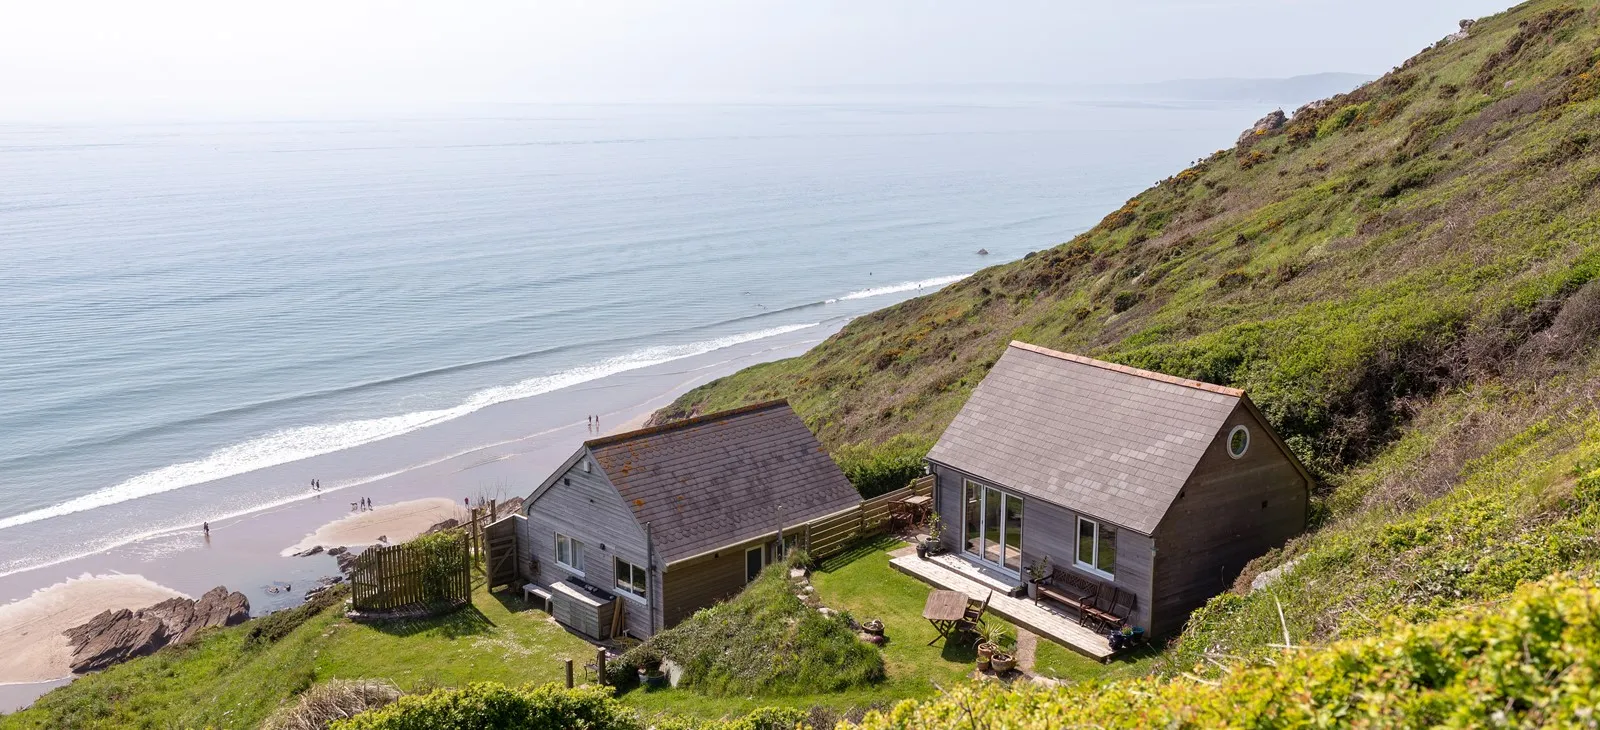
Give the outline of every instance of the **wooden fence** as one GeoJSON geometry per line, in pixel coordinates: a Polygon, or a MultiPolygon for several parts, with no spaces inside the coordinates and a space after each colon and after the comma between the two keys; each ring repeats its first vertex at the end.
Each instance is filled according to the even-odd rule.
{"type": "Polygon", "coordinates": [[[917,478],[909,486],[861,502],[858,507],[848,512],[828,517],[809,523],[807,542],[809,556],[816,560],[824,560],[843,551],[850,545],[861,539],[886,532],[894,504],[912,496],[931,496],[935,480],[931,475],[917,478]]]}
{"type": "Polygon", "coordinates": [[[447,549],[429,549],[413,543],[368,548],[358,557],[350,578],[352,608],[359,613],[404,614],[443,613],[471,603],[471,561],[468,535],[455,533],[447,549]]]}

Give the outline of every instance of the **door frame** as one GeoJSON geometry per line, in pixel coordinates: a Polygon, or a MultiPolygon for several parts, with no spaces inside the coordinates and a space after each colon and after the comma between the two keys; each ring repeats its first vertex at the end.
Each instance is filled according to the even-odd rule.
{"type": "MultiPolygon", "coordinates": [[[[1006,544],[1005,523],[1006,519],[1005,504],[1008,499],[1021,501],[1025,506],[1027,501],[1025,497],[1003,488],[963,477],[960,514],[961,512],[960,555],[988,567],[1021,577],[1022,571],[1022,547],[1020,538],[1016,548],[1018,554],[1018,566],[1015,570],[1004,564],[1004,552],[1006,544]],[[987,513],[987,497],[990,489],[1002,495],[1001,505],[998,512],[1000,521],[998,535],[1002,547],[1000,562],[989,561],[983,554],[969,552],[967,523],[968,515],[968,499],[967,490],[969,486],[983,489],[979,506],[980,525],[979,534],[980,541],[987,542],[987,533],[982,523],[986,521],[987,513]]],[[[1026,520],[1027,511],[1024,507],[1023,520],[1026,520]]]]}
{"type": "Polygon", "coordinates": [[[744,552],[744,559],[743,570],[745,574],[745,578],[744,583],[747,585],[755,580],[759,575],[769,564],[766,553],[768,545],[764,543],[746,549],[744,552]],[[757,571],[755,576],[750,576],[750,554],[756,551],[760,560],[760,567],[757,571]]]}

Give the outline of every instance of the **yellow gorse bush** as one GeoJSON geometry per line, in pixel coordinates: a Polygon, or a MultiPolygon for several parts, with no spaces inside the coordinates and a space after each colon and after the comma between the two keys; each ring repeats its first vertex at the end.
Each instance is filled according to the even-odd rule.
{"type": "Polygon", "coordinates": [[[1011,690],[995,686],[958,688],[937,701],[902,703],[887,714],[870,714],[859,727],[865,730],[1038,730],[1080,727],[1139,728],[1474,727],[1600,728],[1600,590],[1592,578],[1567,575],[1524,586],[1502,603],[1478,608],[1459,617],[1416,626],[1397,627],[1388,634],[1311,649],[1286,651],[1269,663],[1236,669],[1213,681],[1190,678],[1076,685],[1068,688],[1011,690]]]}

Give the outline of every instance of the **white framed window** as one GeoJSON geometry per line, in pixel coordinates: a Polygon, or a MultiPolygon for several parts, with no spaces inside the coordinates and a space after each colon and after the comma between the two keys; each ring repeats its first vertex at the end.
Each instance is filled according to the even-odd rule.
{"type": "Polygon", "coordinates": [[[642,599],[646,597],[648,592],[648,579],[646,569],[619,558],[614,558],[615,587],[619,594],[635,596],[642,599]]]}
{"type": "Polygon", "coordinates": [[[556,562],[559,566],[577,574],[582,575],[584,571],[584,553],[585,547],[583,542],[556,532],[555,539],[555,548],[556,562]]]}
{"type": "Polygon", "coordinates": [[[1250,433],[1247,427],[1243,425],[1237,425],[1230,432],[1227,443],[1229,455],[1234,459],[1238,459],[1245,455],[1250,443],[1250,433]]]}
{"type": "Polygon", "coordinates": [[[1114,579],[1117,530],[1114,526],[1108,525],[1092,519],[1080,517],[1078,521],[1078,533],[1076,567],[1109,579],[1114,579]]]}

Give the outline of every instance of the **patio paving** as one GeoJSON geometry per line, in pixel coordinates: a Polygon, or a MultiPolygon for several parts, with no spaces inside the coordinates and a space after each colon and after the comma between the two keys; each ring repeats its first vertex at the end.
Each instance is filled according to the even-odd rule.
{"type": "Polygon", "coordinates": [[[1082,626],[1066,610],[1053,607],[1047,603],[1036,603],[1024,597],[1012,597],[997,587],[994,581],[980,574],[954,570],[942,561],[919,559],[911,547],[891,553],[890,565],[897,570],[940,588],[963,591],[974,601],[981,601],[993,591],[988,610],[1020,627],[1058,643],[1093,659],[1106,660],[1114,654],[1105,637],[1082,626]]]}

